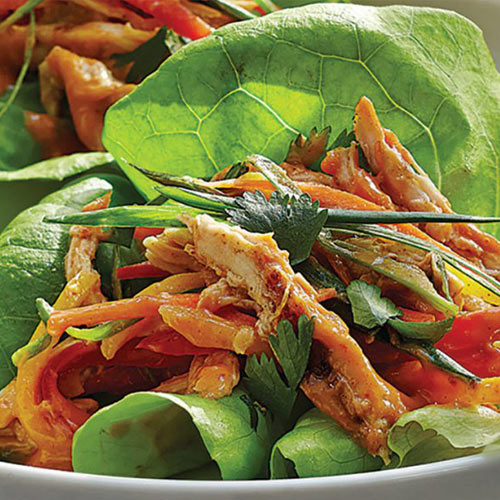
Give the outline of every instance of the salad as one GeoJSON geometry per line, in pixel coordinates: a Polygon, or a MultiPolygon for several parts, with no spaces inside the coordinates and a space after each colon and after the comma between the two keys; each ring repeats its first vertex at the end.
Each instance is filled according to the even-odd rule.
{"type": "Polygon", "coordinates": [[[405,7],[378,8],[332,3],[296,7],[262,0],[158,1],[13,1],[0,7],[1,83],[0,132],[9,147],[0,152],[1,182],[72,179],[15,218],[0,235],[0,279],[4,292],[0,304],[0,458],[8,462],[71,471],[131,477],[231,480],[329,476],[397,468],[487,452],[500,444],[500,280],[499,203],[500,79],[479,28],[453,12],[405,7]]]}

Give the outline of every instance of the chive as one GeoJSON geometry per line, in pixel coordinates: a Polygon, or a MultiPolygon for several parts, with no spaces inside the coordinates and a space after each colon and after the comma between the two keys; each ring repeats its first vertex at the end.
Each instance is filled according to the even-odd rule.
{"type": "Polygon", "coordinates": [[[0,32],[14,24],[19,20],[25,15],[29,13],[31,14],[34,9],[45,0],[29,0],[21,6],[3,21],[0,24],[0,32]]]}
{"type": "Polygon", "coordinates": [[[488,217],[457,214],[453,214],[429,212],[406,212],[384,211],[366,211],[335,209],[328,209],[328,218],[325,226],[330,228],[335,227],[339,224],[385,224],[414,223],[496,223],[500,222],[500,218],[496,217],[488,217]]]}
{"type": "Polygon", "coordinates": [[[226,13],[238,20],[251,20],[260,16],[251,12],[244,8],[234,4],[225,0],[194,0],[200,3],[204,3],[216,9],[226,13]]]}
{"type": "Polygon", "coordinates": [[[279,7],[270,0],[256,0],[256,3],[267,13],[269,13],[274,12],[279,10],[279,7]]]}
{"type": "Polygon", "coordinates": [[[160,228],[167,227],[185,227],[178,219],[179,214],[186,214],[194,216],[205,213],[188,207],[169,205],[160,206],[136,205],[116,207],[106,209],[88,212],[83,212],[56,217],[46,217],[43,222],[62,224],[107,227],[156,227],[160,228]]]}
{"type": "MultiPolygon", "coordinates": [[[[0,109],[0,119],[4,116],[17,97],[28,70],[32,57],[34,47],[36,42],[35,29],[35,20],[34,11],[30,11],[30,29],[29,36],[26,42],[24,58],[24,61],[14,86],[9,96],[6,101],[0,109]]],[[[0,32],[1,30],[1,24],[0,26],[0,32]]]]}
{"type": "Polygon", "coordinates": [[[408,267],[391,258],[387,258],[381,259],[380,256],[364,248],[358,247],[353,244],[334,239],[331,234],[323,231],[318,239],[319,243],[328,251],[366,267],[399,283],[418,294],[439,311],[451,316],[457,315],[458,307],[453,303],[448,301],[438,294],[430,282],[425,283],[412,273],[408,273],[408,267]]]}
{"type": "Polygon", "coordinates": [[[222,194],[220,191],[214,188],[210,187],[208,183],[200,179],[194,178],[187,176],[180,177],[171,175],[163,172],[157,172],[150,170],[144,168],[131,163],[122,158],[122,161],[126,163],[150,179],[163,185],[170,186],[181,187],[195,191],[217,194],[222,194]]]}

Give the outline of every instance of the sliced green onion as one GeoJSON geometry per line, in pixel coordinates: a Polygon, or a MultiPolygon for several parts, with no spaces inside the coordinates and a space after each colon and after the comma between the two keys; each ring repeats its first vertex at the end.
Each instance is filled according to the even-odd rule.
{"type": "Polygon", "coordinates": [[[111,337],[117,334],[136,323],[140,320],[138,319],[134,320],[121,320],[104,323],[95,327],[86,329],[82,328],[70,327],[66,330],[67,334],[76,339],[84,340],[94,342],[100,341],[111,337]]]}
{"type": "Polygon", "coordinates": [[[220,212],[235,205],[235,199],[227,196],[213,194],[202,192],[196,192],[184,188],[180,188],[164,186],[157,186],[155,189],[160,193],[170,199],[187,206],[201,210],[220,212]]]}
{"type": "Polygon", "coordinates": [[[163,172],[157,172],[143,168],[129,162],[124,159],[122,160],[152,180],[166,186],[182,187],[191,190],[199,192],[204,192],[216,194],[222,194],[220,191],[212,187],[206,182],[201,179],[199,179],[187,176],[180,177],[171,175],[163,172]]]}
{"type": "Polygon", "coordinates": [[[480,269],[462,257],[444,249],[428,241],[381,226],[361,225],[352,226],[348,225],[336,226],[333,232],[343,234],[380,237],[389,240],[398,242],[414,248],[436,253],[440,255],[446,263],[465,274],[472,280],[478,283],[492,293],[500,298],[500,284],[497,280],[480,269]]]}
{"type": "Polygon", "coordinates": [[[17,367],[25,363],[25,362],[39,354],[49,347],[51,342],[52,338],[48,333],[44,333],[42,336],[34,341],[27,344],[21,348],[14,352],[11,358],[13,364],[17,367]]]}
{"type": "Polygon", "coordinates": [[[54,312],[54,308],[46,301],[42,298],[37,298],[35,302],[36,307],[40,318],[45,325],[46,325],[49,319],[50,315],[54,312]]]}
{"type": "Polygon", "coordinates": [[[283,194],[300,197],[304,194],[297,186],[295,182],[288,176],[286,171],[282,167],[265,157],[260,155],[253,155],[246,158],[243,163],[245,165],[254,168],[264,175],[269,182],[279,191],[283,194]]]}
{"type": "Polygon", "coordinates": [[[469,383],[476,383],[482,380],[471,372],[463,367],[453,359],[430,343],[422,343],[406,342],[391,334],[390,340],[386,339],[388,341],[398,349],[411,355],[417,359],[425,363],[431,364],[442,370],[447,372],[469,383]]]}
{"type": "Polygon", "coordinates": [[[195,216],[206,212],[186,207],[168,206],[132,205],[130,206],[114,207],[106,209],[88,212],[83,212],[57,217],[49,217],[44,219],[44,222],[62,224],[107,227],[155,227],[159,228],[168,227],[184,227],[184,224],[178,220],[179,215],[184,214],[195,216]]]}
{"type": "Polygon", "coordinates": [[[346,297],[346,287],[339,277],[330,270],[320,264],[318,260],[313,257],[308,257],[310,258],[295,266],[295,270],[301,273],[306,278],[309,283],[318,288],[333,288],[338,292],[339,297],[344,298],[346,297]]]}
{"type": "Polygon", "coordinates": [[[335,254],[364,266],[401,284],[419,295],[437,310],[444,313],[448,316],[455,316],[458,312],[458,307],[452,302],[450,302],[438,294],[430,282],[428,284],[421,281],[418,276],[408,272],[408,267],[391,258],[387,258],[381,259],[380,256],[364,248],[333,238],[331,234],[323,231],[318,239],[319,243],[327,250],[335,254]]]}

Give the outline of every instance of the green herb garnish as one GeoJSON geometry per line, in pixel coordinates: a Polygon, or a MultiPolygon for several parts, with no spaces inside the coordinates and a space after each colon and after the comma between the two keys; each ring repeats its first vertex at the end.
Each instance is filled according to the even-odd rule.
{"type": "Polygon", "coordinates": [[[303,377],[308,363],[314,327],[314,320],[303,315],[299,318],[297,336],[295,333],[293,327],[289,321],[283,319],[278,325],[276,335],[270,337],[271,346],[283,370],[283,377],[279,374],[275,361],[262,354],[260,360],[255,355],[248,358],[245,368],[246,379],[245,384],[252,396],[260,403],[274,414],[285,420],[289,418],[296,400],[298,387],[303,377]]]}

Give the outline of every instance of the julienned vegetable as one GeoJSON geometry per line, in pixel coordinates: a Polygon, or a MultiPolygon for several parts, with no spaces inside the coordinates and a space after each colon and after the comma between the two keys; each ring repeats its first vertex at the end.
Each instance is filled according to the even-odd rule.
{"type": "MultiPolygon", "coordinates": [[[[138,203],[129,183],[117,176],[91,177],[66,187],[16,219],[3,234],[6,297],[0,306],[4,323],[11,325],[2,338],[2,348],[12,359],[0,378],[0,458],[14,462],[64,470],[135,477],[217,479],[258,479],[347,474],[449,459],[491,449],[500,442],[500,352],[495,348],[500,324],[500,242],[473,224],[498,222],[498,218],[455,214],[449,202],[397,137],[418,137],[412,148],[427,170],[453,194],[446,171],[453,162],[483,158],[480,146],[471,154],[470,142],[498,136],[495,120],[463,89],[477,80],[471,71],[453,86],[436,62],[452,26],[463,46],[478,45],[476,30],[461,18],[433,10],[383,9],[327,5],[282,12],[219,32],[198,43],[179,50],[186,40],[174,39],[162,28],[146,43],[113,59],[130,64],[129,77],[140,80],[154,68],[143,64],[144,54],[170,58],[158,72],[109,112],[105,138],[118,161],[150,201],[138,203]],[[336,76],[344,62],[349,69],[337,90],[355,77],[366,96],[342,94],[355,111],[353,129],[332,103],[339,103],[325,79],[313,86],[288,67],[286,90],[282,78],[290,53],[314,74],[336,76]],[[404,96],[392,96],[410,75],[417,91],[443,96],[445,104],[422,100],[421,109],[403,108],[404,96]],[[185,71],[198,76],[203,61],[215,63],[208,86],[189,87],[185,71]],[[467,122],[463,136],[441,138],[450,120],[467,122]],[[404,68],[389,91],[384,86],[389,61],[404,68]],[[411,41],[398,37],[398,29],[412,16],[415,33],[411,41]],[[380,121],[370,96],[380,105],[387,99],[395,108],[380,121]],[[283,106],[280,92],[297,98],[302,106],[283,106]],[[148,143],[143,117],[159,138],[148,143]],[[354,24],[359,42],[351,55],[350,35],[354,24]],[[177,121],[158,121],[157,109],[167,117],[175,110],[177,121]],[[484,110],[480,138],[473,127],[484,110]],[[431,18],[436,40],[424,35],[431,18]],[[176,149],[159,149],[172,138],[176,138],[176,149]],[[188,120],[200,120],[193,138],[188,120]],[[257,55],[268,60],[264,70],[254,60],[257,55]],[[242,156],[243,149],[272,155],[242,156]],[[437,105],[431,127],[424,118],[437,105]],[[308,136],[294,133],[316,125],[308,136]],[[231,130],[219,132],[221,118],[231,130]],[[133,137],[122,127],[134,123],[133,137]],[[224,168],[200,180],[215,166],[224,168]],[[176,91],[168,78],[176,76],[176,91]],[[197,154],[197,140],[205,152],[197,154]]],[[[5,175],[4,180],[46,178],[61,179],[114,161],[109,153],[80,153],[43,162],[5,175]]],[[[181,4],[173,10],[154,9],[153,17],[200,35],[206,27],[181,4]]],[[[224,1],[212,3],[237,18],[251,18],[276,9],[272,3],[260,0],[254,13],[224,1]]],[[[478,51],[492,88],[498,80],[487,56],[478,51]]],[[[481,87],[497,108],[495,90],[481,87]]]]}

